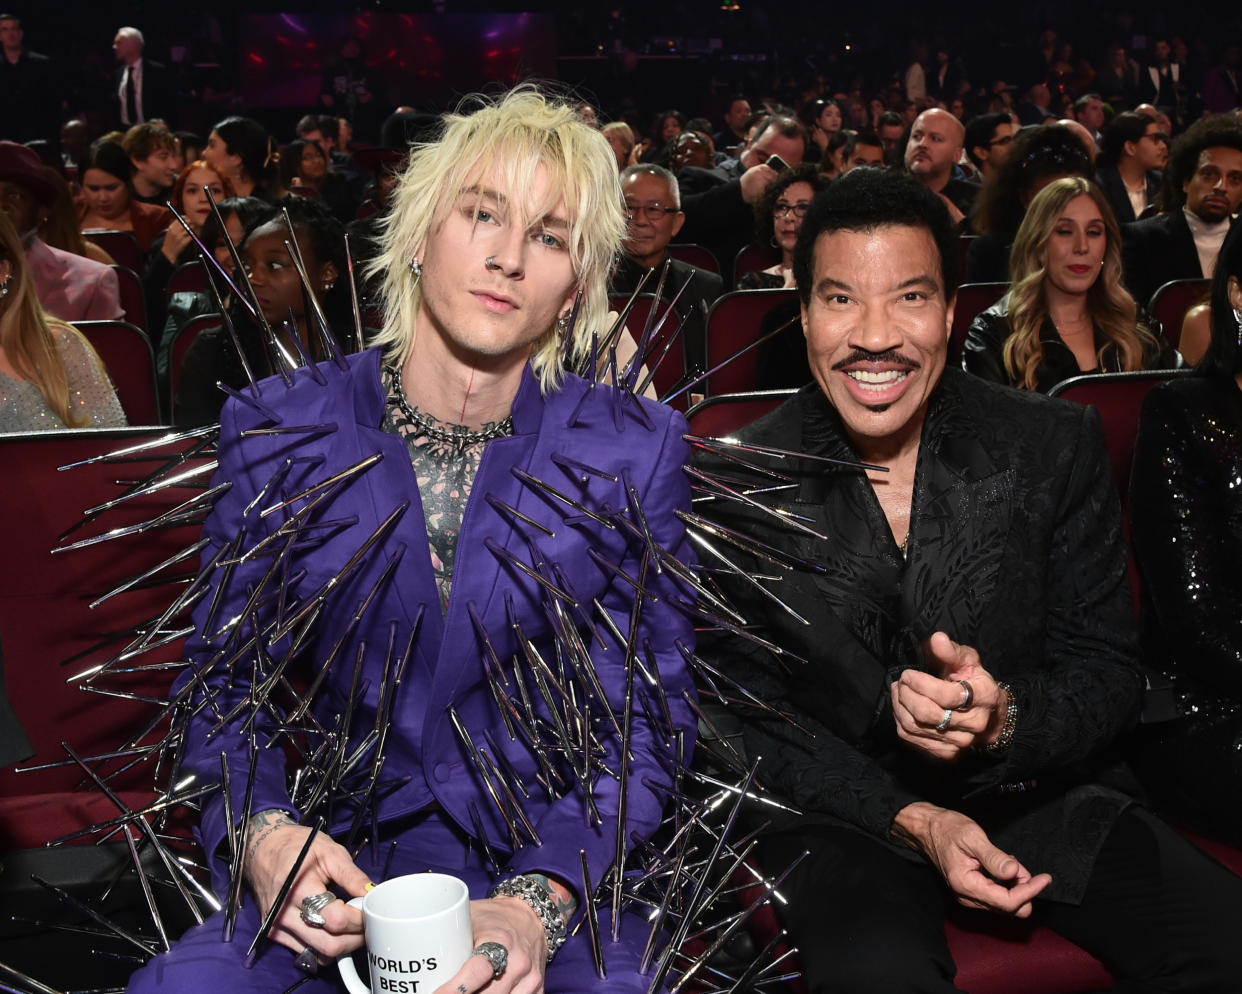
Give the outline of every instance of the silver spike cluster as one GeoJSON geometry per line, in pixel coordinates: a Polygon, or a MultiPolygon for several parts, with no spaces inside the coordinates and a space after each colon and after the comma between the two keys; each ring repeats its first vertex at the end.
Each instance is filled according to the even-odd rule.
{"type": "MultiPolygon", "coordinates": [[[[608,533],[614,551],[592,548],[589,556],[634,593],[626,620],[577,595],[562,565],[543,556],[539,542],[555,531],[489,493],[480,495],[525,538],[525,548],[487,544],[503,567],[536,584],[553,638],[551,652],[528,639],[511,611],[519,651],[503,659],[473,605],[469,608],[498,721],[480,735],[451,706],[448,715],[507,837],[489,838],[483,812],[472,806],[475,839],[489,864],[503,866],[498,850],[542,844],[524,801],[579,791],[591,822],[602,825],[596,786],[608,778],[620,784],[612,867],[596,881],[582,853],[583,917],[599,978],[608,977],[603,909],[614,933],[640,918],[648,928],[644,960],[653,990],[774,991],[793,975],[779,935],[752,961],[731,964],[716,954],[776,892],[784,874],[765,879],[749,859],[754,835],[739,836],[741,816],[790,809],[766,795],[756,778],[757,764],[738,754],[714,725],[721,705],[794,723],[684,645],[677,646],[701,691],[683,698],[709,734],[692,765],[649,640],[642,633],[642,613],[661,591],[702,627],[725,629],[776,652],[722,596],[713,575],[722,570],[736,574],[803,623],[759,578],[743,571],[723,549],[737,548],[777,569],[816,567],[712,522],[700,504],[681,519],[709,561],[703,568],[680,562],[652,533],[635,481],[591,466],[573,453],[551,457],[574,487],[513,468],[520,482],[561,515],[566,529],[585,517],[608,533]],[[640,720],[664,739],[672,756],[658,783],[631,784],[633,730],[640,720]],[[653,839],[635,841],[627,827],[627,797],[640,785],[667,798],[665,820],[653,839]],[[607,699],[594,654],[620,651],[627,689],[619,707],[607,699]],[[591,478],[608,481],[625,495],[620,507],[592,506],[577,497],[591,478]],[[500,745],[502,736],[529,749],[538,769],[533,781],[521,777],[500,745]],[[636,573],[616,562],[615,536],[639,554],[636,573]],[[758,885],[760,897],[741,908],[734,895],[746,885],[758,885]]],[[[343,825],[337,836],[353,854],[379,845],[377,803],[405,780],[385,762],[395,706],[420,632],[421,612],[403,640],[394,624],[373,634],[384,663],[376,705],[363,709],[365,640],[345,653],[379,591],[394,581],[405,548],[387,540],[410,505],[399,504],[335,574],[310,585],[294,553],[306,553],[354,522],[332,518],[333,497],[362,481],[382,457],[375,454],[339,472],[323,473],[317,460],[289,458],[245,509],[246,525],[190,578],[184,568],[209,547],[201,540],[94,598],[97,606],[139,585],[168,584],[167,609],[123,637],[111,658],[69,677],[85,691],[143,699],[109,683],[142,668],[143,654],[188,636],[190,611],[202,607],[202,634],[215,653],[194,672],[185,662],[178,692],[166,700],[150,697],[154,716],[116,751],[84,757],[65,744],[67,757],[27,768],[72,764],[118,808],[115,815],[51,844],[69,843],[85,836],[124,841],[150,913],[152,933],[136,933],[109,920],[94,904],[45,883],[58,899],[149,959],[174,941],[147,878],[154,855],[160,889],[173,891],[195,921],[224,908],[224,938],[232,940],[242,893],[243,831],[253,808],[256,765],[267,748],[294,749],[300,761],[289,785],[292,801],[314,833],[343,825]],[[174,812],[197,807],[219,790],[227,807],[230,884],[218,898],[208,890],[203,859],[172,833],[174,812]],[[203,783],[183,773],[179,756],[191,721],[211,738],[244,735],[249,769],[238,769],[222,746],[218,782],[203,783]],[[308,684],[297,683],[294,661],[326,611],[350,621],[308,684]],[[109,787],[105,764],[149,762],[157,790],[149,805],[132,809],[109,787]],[[244,569],[249,597],[234,617],[222,617],[219,593],[244,569]],[[211,688],[217,675],[238,676],[248,691],[226,699],[211,688]],[[334,668],[351,673],[345,698],[330,699],[325,677],[334,668]],[[382,562],[377,579],[360,592],[351,581],[382,562]],[[240,796],[230,788],[243,776],[247,787],[240,796]]],[[[205,484],[215,467],[219,426],[176,432],[87,461],[157,467],[96,505],[63,538],[58,553],[102,542],[134,542],[153,530],[200,523],[231,484],[205,484]],[[132,499],[158,496],[168,508],[140,524],[107,528],[107,515],[132,499]],[[94,535],[74,538],[89,522],[94,535]]],[[[652,311],[631,364],[619,367],[616,351],[628,307],[596,342],[581,371],[591,384],[569,424],[605,392],[618,430],[651,425],[637,398],[680,334],[652,311]],[[596,390],[604,372],[621,390],[596,390]]],[[[689,470],[700,502],[738,501],[814,535],[806,522],[762,502],[792,480],[772,465],[801,454],[687,435],[743,476],[689,470]]],[[[287,425],[264,401],[262,388],[247,365],[248,388],[227,391],[263,420],[239,441],[276,434],[334,433],[336,424],[287,425]]],[[[325,368],[347,362],[321,310],[308,311],[325,368]]],[[[249,305],[260,323],[273,368],[289,383],[297,371],[257,306],[249,305]]],[[[53,989],[0,963],[0,974],[38,992],[53,989]]],[[[239,264],[240,287],[222,269],[216,274],[245,301],[250,287],[239,264]]],[[[256,936],[239,936],[253,954],[273,915],[256,936]]],[[[317,381],[325,377],[303,350],[301,363],[317,381]]],[[[290,244],[303,284],[308,277],[291,233],[290,244]]],[[[354,290],[355,340],[364,339],[354,290]]],[[[673,397],[704,379],[694,371],[673,397]]],[[[287,894],[302,859],[281,888],[287,894]]]]}

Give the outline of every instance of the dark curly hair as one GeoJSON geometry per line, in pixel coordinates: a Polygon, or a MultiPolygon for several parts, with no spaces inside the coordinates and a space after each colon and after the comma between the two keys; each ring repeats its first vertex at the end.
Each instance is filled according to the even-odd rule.
{"type": "Polygon", "coordinates": [[[842,231],[866,232],[891,226],[923,228],[931,234],[937,246],[946,301],[951,301],[956,293],[958,262],[958,234],[943,199],[906,174],[860,167],[830,183],[827,190],[815,198],[802,225],[794,253],[794,276],[803,304],[809,305],[813,283],[814,245],[821,234],[842,231]]]}
{"type": "Polygon", "coordinates": [[[1216,147],[1226,147],[1242,151],[1242,122],[1228,113],[1200,119],[1190,126],[1172,145],[1158,204],[1163,212],[1177,211],[1185,204],[1186,196],[1183,187],[1195,172],[1201,153],[1206,149],[1216,147]]]}
{"type": "Polygon", "coordinates": [[[779,174],[777,179],[754,205],[755,228],[757,244],[766,245],[773,236],[775,204],[782,194],[794,183],[803,182],[810,184],[816,194],[826,189],[831,181],[821,173],[815,163],[805,163],[798,166],[784,170],[779,174]]]}

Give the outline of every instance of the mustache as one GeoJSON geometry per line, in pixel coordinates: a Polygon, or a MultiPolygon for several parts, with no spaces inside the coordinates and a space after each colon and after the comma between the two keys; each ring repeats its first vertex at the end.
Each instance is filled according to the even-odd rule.
{"type": "Polygon", "coordinates": [[[875,363],[904,365],[912,369],[919,369],[923,366],[917,359],[906,355],[895,349],[889,349],[878,353],[856,348],[848,355],[833,365],[831,370],[838,371],[857,363],[875,363]]]}

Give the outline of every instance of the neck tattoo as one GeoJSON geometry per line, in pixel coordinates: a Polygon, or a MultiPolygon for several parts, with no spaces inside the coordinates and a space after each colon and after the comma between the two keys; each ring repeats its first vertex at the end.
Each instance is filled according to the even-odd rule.
{"type": "Polygon", "coordinates": [[[400,366],[393,366],[392,378],[395,397],[405,416],[431,441],[455,450],[459,456],[469,447],[495,438],[513,435],[513,420],[511,415],[500,421],[487,423],[481,429],[473,430],[463,425],[442,421],[412,405],[409,401],[403,389],[402,372],[400,366]]]}

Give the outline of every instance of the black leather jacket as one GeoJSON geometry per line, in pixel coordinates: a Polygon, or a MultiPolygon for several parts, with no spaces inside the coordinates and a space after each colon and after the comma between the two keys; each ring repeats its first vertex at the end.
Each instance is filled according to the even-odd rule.
{"type": "MultiPolygon", "coordinates": [[[[963,365],[970,372],[996,383],[1017,387],[1020,381],[1010,377],[1003,362],[1003,347],[1011,332],[1008,316],[1009,294],[977,316],[969,329],[963,351],[963,365]]],[[[1059,382],[1083,374],[1071,350],[1064,344],[1051,320],[1046,320],[1041,330],[1043,356],[1037,370],[1036,391],[1046,393],[1059,382]]],[[[1155,333],[1158,344],[1144,355],[1143,369],[1176,369],[1184,365],[1181,355],[1164,341],[1158,324],[1140,309],[1139,320],[1155,333]]],[[[1122,371],[1120,356],[1113,348],[1105,350],[1104,365],[1095,372],[1122,371]]]]}

